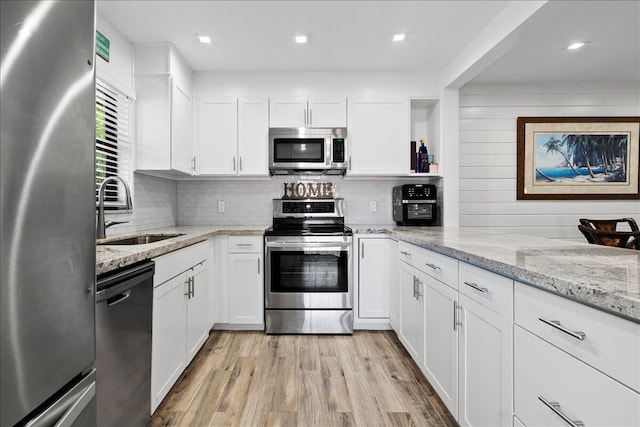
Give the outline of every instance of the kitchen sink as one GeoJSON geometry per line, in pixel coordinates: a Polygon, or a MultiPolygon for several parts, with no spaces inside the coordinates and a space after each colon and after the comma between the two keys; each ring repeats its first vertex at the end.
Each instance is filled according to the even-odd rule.
{"type": "Polygon", "coordinates": [[[177,237],[184,235],[184,233],[169,233],[167,234],[148,234],[138,235],[130,237],[107,239],[101,240],[97,242],[97,245],[133,245],[148,244],[161,241],[172,238],[177,237]]]}

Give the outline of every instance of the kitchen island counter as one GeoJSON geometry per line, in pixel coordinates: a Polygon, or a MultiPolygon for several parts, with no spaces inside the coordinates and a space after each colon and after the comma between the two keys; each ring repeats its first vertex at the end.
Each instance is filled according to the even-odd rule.
{"type": "Polygon", "coordinates": [[[515,280],[574,300],[635,322],[640,324],[640,251],[530,236],[500,233],[471,228],[409,227],[370,225],[352,225],[354,233],[373,234],[385,233],[392,237],[457,259],[515,280]]]}
{"type": "Polygon", "coordinates": [[[152,243],[132,245],[96,245],[96,274],[99,275],[119,268],[166,254],[174,251],[206,240],[217,235],[263,235],[264,231],[268,226],[178,226],[110,236],[106,239],[100,240],[99,242],[112,240],[116,238],[122,238],[138,236],[148,234],[167,234],[180,233],[184,235],[152,243]]]}

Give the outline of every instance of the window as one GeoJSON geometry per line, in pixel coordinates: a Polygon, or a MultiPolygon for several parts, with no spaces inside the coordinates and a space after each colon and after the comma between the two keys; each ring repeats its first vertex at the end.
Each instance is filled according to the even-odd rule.
{"type": "MultiPolygon", "coordinates": [[[[132,172],[131,163],[131,146],[129,116],[130,99],[123,94],[97,79],[96,84],[96,128],[95,181],[96,207],[98,203],[99,187],[106,178],[117,175],[121,177],[131,185],[132,172]]],[[[124,190],[119,182],[106,184],[104,203],[106,209],[124,209],[126,205],[124,190]]]]}

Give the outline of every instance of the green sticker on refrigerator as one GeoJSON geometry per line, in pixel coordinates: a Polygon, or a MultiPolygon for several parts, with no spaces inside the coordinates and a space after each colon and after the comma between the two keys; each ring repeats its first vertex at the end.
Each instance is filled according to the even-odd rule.
{"type": "Polygon", "coordinates": [[[96,54],[107,62],[109,62],[110,40],[106,38],[103,34],[96,30],[96,54]]]}

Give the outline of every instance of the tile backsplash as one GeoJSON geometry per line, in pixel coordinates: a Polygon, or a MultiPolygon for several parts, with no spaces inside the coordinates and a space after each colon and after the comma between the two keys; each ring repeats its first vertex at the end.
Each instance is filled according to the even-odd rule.
{"type": "Polygon", "coordinates": [[[392,216],[392,187],[408,183],[435,183],[441,192],[441,179],[437,178],[408,179],[404,178],[374,179],[358,179],[329,176],[316,176],[309,178],[298,176],[275,176],[271,178],[199,181],[192,180],[176,181],[135,173],[133,182],[134,208],[131,213],[107,213],[106,220],[127,221],[127,223],[114,226],[107,230],[107,236],[120,233],[135,232],[178,225],[250,225],[269,226],[272,221],[272,199],[283,197],[285,183],[333,183],[334,197],[341,197],[345,199],[345,219],[348,224],[370,224],[389,225],[394,223],[392,216]],[[224,203],[224,212],[219,212],[219,202],[224,203]],[[375,202],[375,212],[371,212],[371,202],[375,202]]]}
{"type": "Polygon", "coordinates": [[[348,224],[378,224],[382,225],[393,224],[392,213],[392,188],[397,185],[416,182],[420,183],[433,182],[441,189],[440,178],[422,178],[414,180],[403,179],[369,179],[365,180],[326,176],[307,178],[296,176],[275,176],[271,179],[198,181],[178,181],[177,186],[177,225],[269,225],[272,221],[272,199],[283,197],[285,183],[332,182],[335,196],[345,198],[345,219],[348,224]],[[224,202],[224,212],[218,211],[218,202],[224,202]],[[371,202],[375,202],[375,212],[371,212],[371,202]]]}
{"type": "Polygon", "coordinates": [[[127,213],[106,213],[106,219],[116,221],[129,221],[125,223],[116,225],[107,229],[107,237],[114,234],[141,231],[151,229],[173,226],[177,225],[177,185],[176,181],[139,174],[135,173],[132,189],[134,209],[127,213]]]}

